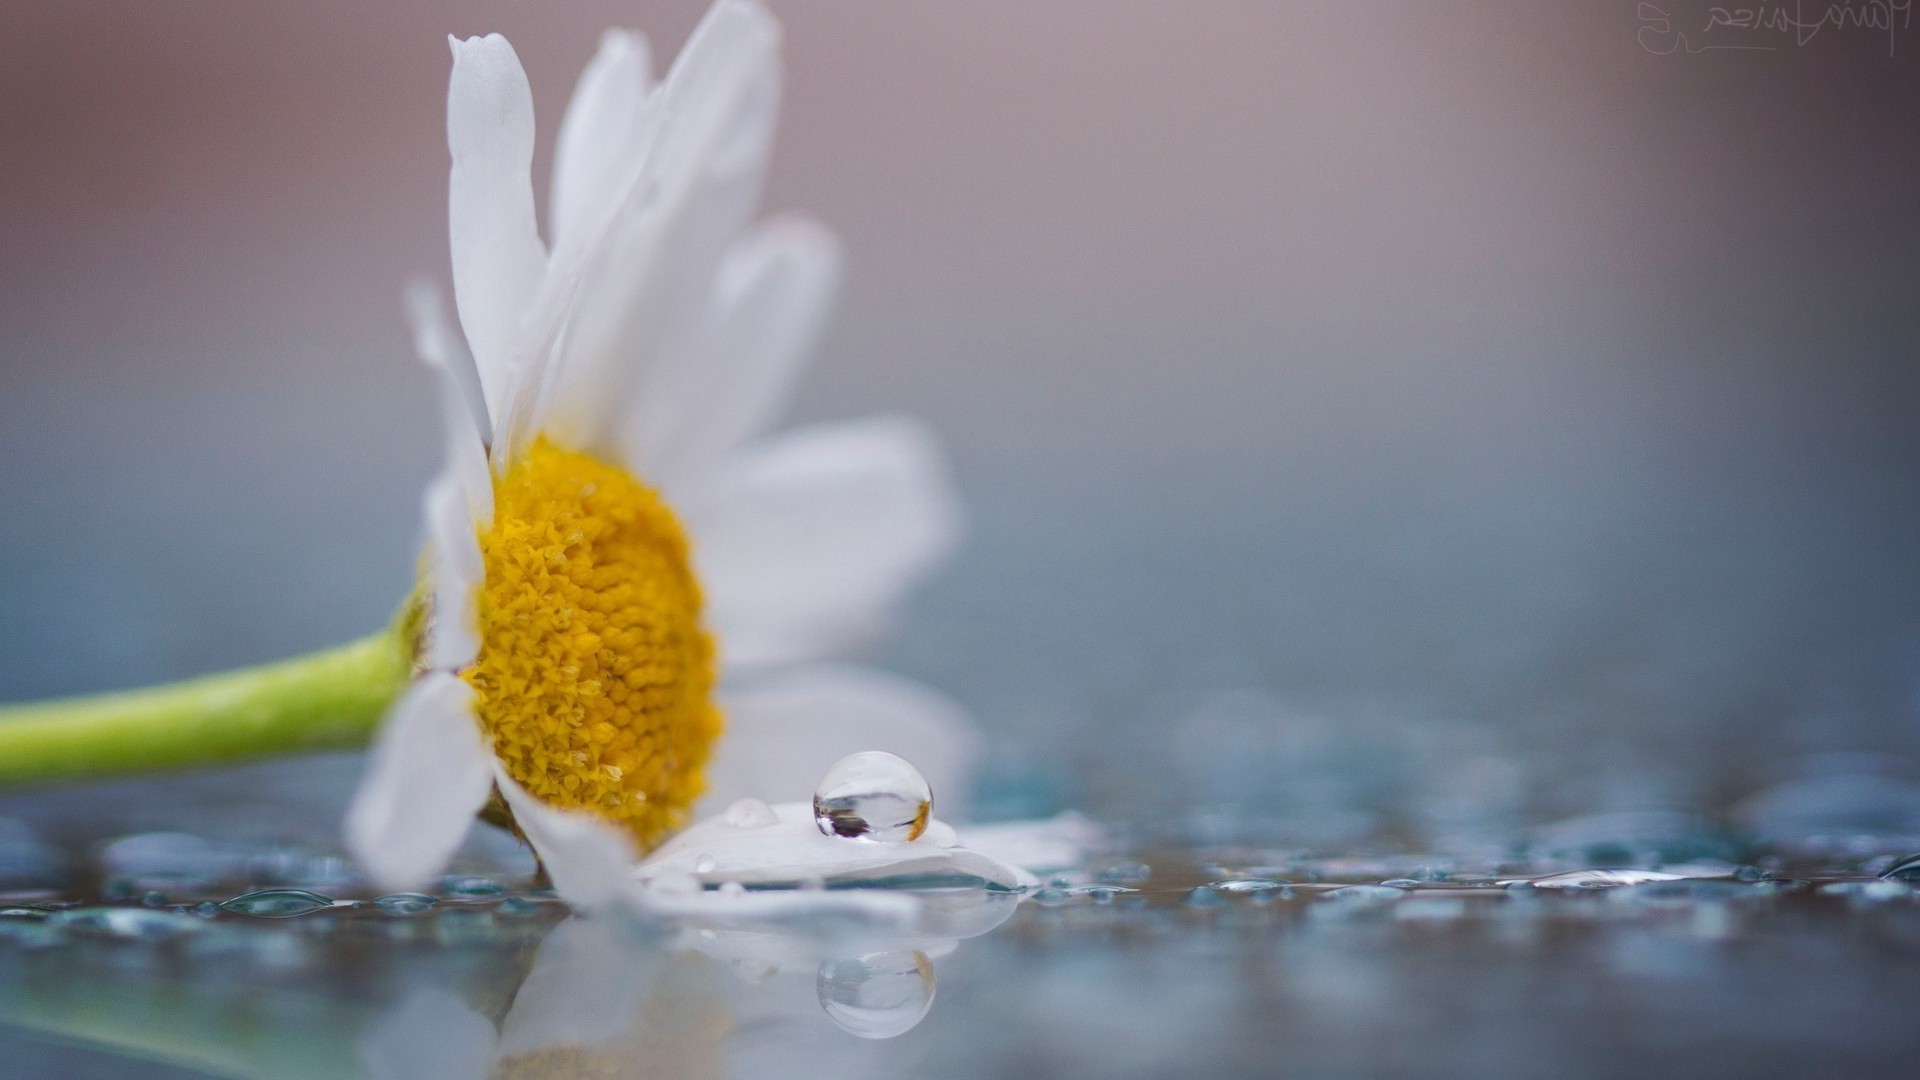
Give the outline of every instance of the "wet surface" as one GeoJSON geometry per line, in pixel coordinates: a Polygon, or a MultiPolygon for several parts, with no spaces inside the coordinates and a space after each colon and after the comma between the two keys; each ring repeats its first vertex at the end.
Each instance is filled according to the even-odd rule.
{"type": "MultiPolygon", "coordinates": [[[[1782,1076],[1897,1069],[1919,1048],[1920,870],[1900,838],[1859,835],[1771,845],[1706,832],[1662,840],[1673,857],[1579,866],[1580,849],[1661,846],[1617,816],[1536,831],[1530,846],[1498,855],[1324,855],[1275,846],[1114,841],[1023,894],[984,889],[887,890],[916,906],[914,919],[877,921],[821,889],[822,904],[777,908],[690,907],[674,916],[579,918],[523,874],[455,873],[423,893],[371,895],[331,856],[227,850],[184,833],[125,836],[75,860],[13,828],[0,860],[0,1032],[18,1075],[342,1077],[629,1076],[918,1076],[1605,1075],[1782,1076]]],[[[717,902],[745,891],[725,884],[703,893],[717,902]]]]}

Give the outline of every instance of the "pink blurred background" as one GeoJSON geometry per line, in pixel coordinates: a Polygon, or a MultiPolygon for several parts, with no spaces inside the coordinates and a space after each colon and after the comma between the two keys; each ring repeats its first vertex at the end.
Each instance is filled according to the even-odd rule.
{"type": "MultiPolygon", "coordinates": [[[[767,206],[816,214],[847,241],[849,288],[797,418],[913,410],[942,428],[974,512],[975,536],[955,567],[918,597],[887,659],[967,702],[997,740],[999,769],[1057,774],[1065,802],[1137,810],[1180,719],[1218,692],[1253,688],[1292,708],[1393,726],[1469,730],[1548,778],[1547,812],[1640,798],[1718,806],[1812,750],[1920,751],[1919,305],[1920,37],[1839,34],[1768,51],[1648,52],[1636,4],[890,3],[772,4],[787,26],[788,95],[767,206]]],[[[506,32],[530,71],[547,147],[577,70],[609,23],[643,29],[664,59],[699,18],[698,2],[614,4],[18,3],[0,7],[0,689],[7,698],[126,685],[281,655],[362,633],[385,619],[412,576],[418,495],[437,445],[429,386],[406,346],[398,295],[411,274],[445,275],[445,33],[506,32]]]]}

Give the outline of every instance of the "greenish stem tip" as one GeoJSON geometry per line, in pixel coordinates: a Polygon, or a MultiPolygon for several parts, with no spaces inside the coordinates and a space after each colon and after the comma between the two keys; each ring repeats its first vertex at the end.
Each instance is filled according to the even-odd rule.
{"type": "Polygon", "coordinates": [[[416,627],[405,612],[395,626],[353,643],[292,659],[157,687],[0,707],[0,789],[120,776],[135,773],[232,763],[266,756],[356,748],[368,745],[386,709],[410,678],[416,627]]]}

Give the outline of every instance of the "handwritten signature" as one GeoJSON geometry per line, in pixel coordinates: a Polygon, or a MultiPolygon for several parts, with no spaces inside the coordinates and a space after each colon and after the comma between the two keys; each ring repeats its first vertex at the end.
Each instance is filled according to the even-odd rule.
{"type": "Polygon", "coordinates": [[[1901,33],[1911,28],[1915,0],[1833,0],[1812,4],[1795,0],[1791,3],[1760,3],[1749,7],[1707,7],[1703,17],[1690,21],[1699,28],[1691,35],[1669,11],[1651,2],[1638,3],[1638,41],[1647,51],[1664,56],[1683,51],[1691,55],[1714,50],[1777,51],[1786,44],[1804,48],[1827,31],[1870,31],[1885,35],[1890,56],[1901,33]]]}

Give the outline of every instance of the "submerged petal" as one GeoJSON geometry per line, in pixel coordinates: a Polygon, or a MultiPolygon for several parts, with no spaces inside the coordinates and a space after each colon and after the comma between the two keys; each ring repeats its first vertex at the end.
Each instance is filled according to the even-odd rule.
{"type": "Polygon", "coordinates": [[[472,824],[473,817],[486,801],[492,778],[492,764],[471,711],[471,690],[455,676],[436,672],[425,675],[406,690],[392,708],[370,753],[368,767],[344,822],[348,849],[372,879],[385,889],[416,888],[439,873],[472,824]]]}
{"type": "Polygon", "coordinates": [[[937,821],[921,839],[905,842],[852,840],[822,835],[814,821],[811,803],[774,804],[775,822],[741,826],[723,817],[706,819],[688,828],[643,861],[633,873],[640,881],[689,877],[710,884],[734,882],[747,886],[821,881],[829,885],[875,884],[891,880],[972,882],[1005,889],[1028,888],[1036,883],[1029,873],[954,844],[954,830],[937,821]]]}
{"type": "Polygon", "coordinates": [[[448,142],[452,160],[449,188],[449,234],[456,304],[460,321],[478,367],[490,414],[497,428],[511,394],[523,320],[541,283],[546,253],[538,232],[530,170],[534,146],[534,117],[530,87],[512,46],[498,34],[463,40],[449,38],[454,58],[448,102],[448,142]]]}
{"type": "Polygon", "coordinates": [[[960,508],[932,434],[916,420],[883,417],[793,431],[738,454],[685,508],[709,602],[709,616],[730,667],[775,664],[841,653],[868,642],[905,590],[949,555],[960,534],[960,508]]]}
{"type": "Polygon", "coordinates": [[[762,430],[783,408],[823,329],[840,282],[841,256],[838,240],[821,225],[805,218],[787,217],[761,224],[734,244],[721,264],[703,319],[682,348],[660,360],[625,418],[617,439],[629,464],[657,481],[671,495],[678,495],[712,471],[726,453],[762,430]]]}
{"type": "Polygon", "coordinates": [[[921,772],[934,792],[936,809],[949,814],[964,808],[967,784],[979,752],[978,737],[965,711],[952,700],[919,683],[875,669],[849,665],[812,665],[725,690],[722,695],[730,729],[707,768],[708,792],[701,804],[702,812],[716,812],[743,797],[808,798],[828,768],[851,753],[880,749],[903,757],[921,772]]]}
{"type": "Polygon", "coordinates": [[[631,836],[589,813],[556,809],[534,797],[495,762],[494,779],[518,826],[543,862],[558,894],[570,904],[587,909],[602,907],[619,898],[626,888],[635,853],[631,836]]]}

